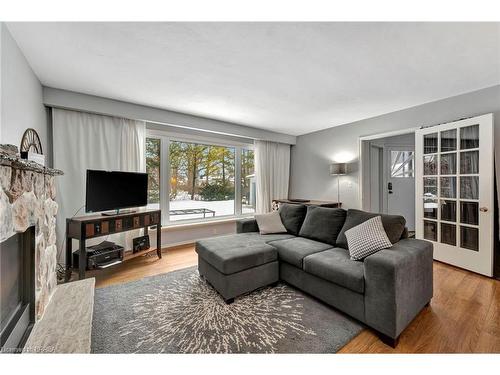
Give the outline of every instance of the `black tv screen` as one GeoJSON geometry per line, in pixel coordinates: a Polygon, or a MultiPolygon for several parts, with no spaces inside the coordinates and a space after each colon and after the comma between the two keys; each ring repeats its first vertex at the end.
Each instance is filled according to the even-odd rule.
{"type": "Polygon", "coordinates": [[[92,212],[113,210],[143,206],[147,205],[147,191],[148,177],[147,173],[139,173],[112,171],[91,170],[87,170],[86,181],[86,212],[92,212]]]}

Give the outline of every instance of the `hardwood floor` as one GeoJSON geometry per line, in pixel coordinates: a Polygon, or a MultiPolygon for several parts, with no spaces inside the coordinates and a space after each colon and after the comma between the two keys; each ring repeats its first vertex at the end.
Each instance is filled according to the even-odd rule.
{"type": "MultiPolygon", "coordinates": [[[[402,334],[398,346],[394,349],[382,343],[375,333],[369,329],[365,330],[342,349],[339,353],[500,353],[500,281],[485,277],[438,262],[434,262],[434,296],[429,307],[425,308],[402,334]]],[[[162,259],[152,256],[145,256],[132,259],[109,269],[94,272],[87,275],[96,277],[96,286],[101,287],[130,281],[195,265],[198,263],[193,244],[164,250],[162,259]]]]}
{"type": "Polygon", "coordinates": [[[87,272],[87,277],[96,277],[96,288],[132,281],[146,277],[173,271],[175,270],[197,265],[197,255],[194,250],[194,245],[187,245],[162,250],[162,259],[158,259],[155,252],[148,255],[134,258],[126,261],[116,266],[111,267],[107,269],[87,272]]]}
{"type": "Polygon", "coordinates": [[[393,349],[383,344],[371,330],[366,330],[340,350],[341,353],[500,353],[500,281],[492,279],[438,262],[434,262],[434,296],[429,307],[425,308],[414,320],[402,334],[397,348],[393,349]]]}

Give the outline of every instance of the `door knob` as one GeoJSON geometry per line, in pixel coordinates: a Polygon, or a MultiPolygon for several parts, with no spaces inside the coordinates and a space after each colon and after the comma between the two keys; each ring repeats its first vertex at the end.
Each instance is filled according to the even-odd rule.
{"type": "Polygon", "coordinates": [[[486,207],[481,207],[479,210],[482,212],[487,212],[488,210],[488,208],[486,207]]]}

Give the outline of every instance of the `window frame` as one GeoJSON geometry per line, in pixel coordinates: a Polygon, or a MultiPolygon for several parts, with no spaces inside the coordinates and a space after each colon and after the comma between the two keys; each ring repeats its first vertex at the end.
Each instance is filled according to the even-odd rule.
{"type": "Polygon", "coordinates": [[[389,158],[390,164],[389,179],[410,178],[415,178],[415,151],[411,150],[396,150],[390,149],[390,153],[389,158]],[[399,153],[397,154],[406,153],[411,154],[411,159],[410,157],[405,159],[401,162],[401,166],[395,171],[401,173],[401,175],[395,175],[393,169],[395,165],[393,159],[393,153],[399,153]]]}
{"type": "Polygon", "coordinates": [[[160,177],[160,190],[159,194],[162,216],[161,220],[163,226],[174,226],[187,224],[200,223],[215,222],[226,219],[245,217],[252,217],[255,213],[249,213],[243,214],[242,208],[241,169],[241,154],[243,149],[255,151],[254,145],[242,142],[222,140],[222,139],[215,137],[185,134],[169,131],[165,131],[153,129],[146,129],[145,143],[147,138],[154,138],[160,140],[160,177]],[[234,214],[205,218],[188,219],[171,221],[169,216],[170,206],[170,183],[170,144],[172,141],[202,144],[225,147],[230,147],[235,149],[235,187],[234,214]]]}

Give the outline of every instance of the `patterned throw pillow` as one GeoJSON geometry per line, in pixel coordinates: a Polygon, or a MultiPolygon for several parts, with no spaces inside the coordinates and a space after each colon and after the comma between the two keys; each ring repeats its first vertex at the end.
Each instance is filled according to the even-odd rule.
{"type": "Polygon", "coordinates": [[[390,248],[392,245],[384,229],[381,218],[380,216],[376,216],[346,231],[345,234],[347,240],[350,256],[352,260],[361,260],[368,256],[373,254],[383,249],[390,248]]]}

